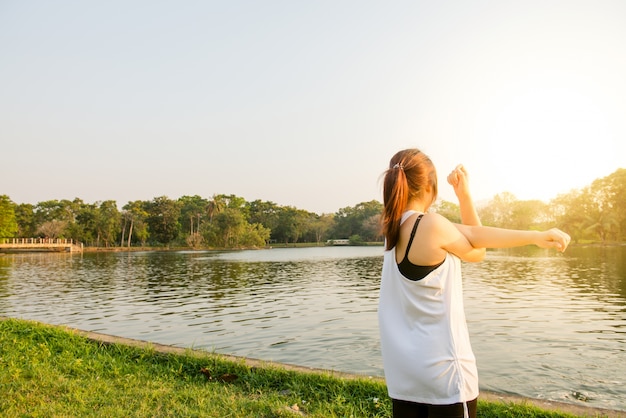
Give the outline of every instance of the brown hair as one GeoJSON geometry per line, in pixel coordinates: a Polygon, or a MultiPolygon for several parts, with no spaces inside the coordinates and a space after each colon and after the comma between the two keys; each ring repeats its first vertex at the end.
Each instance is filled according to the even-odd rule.
{"type": "Polygon", "coordinates": [[[390,160],[389,167],[384,174],[383,192],[384,204],[382,223],[383,233],[385,237],[387,250],[393,248],[397,243],[399,236],[401,218],[409,201],[421,197],[425,190],[430,187],[433,193],[433,202],[437,196],[437,177],[434,165],[427,155],[417,149],[406,149],[396,153],[390,160]]]}

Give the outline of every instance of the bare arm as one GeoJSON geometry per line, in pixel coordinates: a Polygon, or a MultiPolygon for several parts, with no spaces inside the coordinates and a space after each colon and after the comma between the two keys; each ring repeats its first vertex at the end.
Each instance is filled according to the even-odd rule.
{"type": "Polygon", "coordinates": [[[456,228],[464,235],[473,247],[482,248],[508,248],[529,245],[535,245],[542,248],[555,248],[563,253],[569,244],[571,239],[569,235],[562,231],[556,228],[544,231],[515,230],[491,227],[462,225],[456,224],[456,228]]]}
{"type": "Polygon", "coordinates": [[[467,171],[463,165],[460,164],[448,175],[447,180],[450,185],[452,185],[459,202],[461,221],[464,225],[469,225],[480,226],[481,222],[476,210],[469,188],[469,181],[467,171]]]}
{"type": "Polygon", "coordinates": [[[469,191],[468,173],[462,165],[458,165],[450,174],[447,179],[454,189],[460,204],[462,225],[455,224],[456,228],[469,242],[473,248],[506,248],[530,245],[536,245],[543,248],[555,248],[561,252],[566,249],[570,241],[569,235],[557,229],[551,229],[547,231],[529,231],[505,229],[482,226],[469,191]]]}
{"type": "MultiPolygon", "coordinates": [[[[462,225],[478,226],[482,225],[469,190],[469,180],[467,172],[464,166],[460,164],[446,177],[448,182],[453,188],[459,202],[462,225]]],[[[449,230],[447,234],[447,238],[443,246],[446,250],[455,254],[464,261],[475,262],[482,261],[486,254],[485,248],[473,246],[465,236],[461,233],[461,237],[455,236],[454,231],[449,230]]],[[[462,231],[456,231],[457,233],[462,231]]]]}
{"type": "Polygon", "coordinates": [[[446,252],[452,253],[464,261],[471,262],[478,262],[483,260],[486,254],[485,248],[473,245],[463,232],[457,227],[462,226],[470,229],[470,226],[464,225],[454,224],[442,216],[434,213],[428,215],[428,225],[433,227],[431,236],[436,237],[433,246],[446,252]]]}

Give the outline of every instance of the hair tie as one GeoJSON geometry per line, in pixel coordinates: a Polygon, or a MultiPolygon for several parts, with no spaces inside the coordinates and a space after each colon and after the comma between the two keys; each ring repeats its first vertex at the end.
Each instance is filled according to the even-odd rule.
{"type": "Polygon", "coordinates": [[[396,163],[395,165],[394,163],[393,169],[399,169],[403,170],[404,168],[402,164],[400,163],[396,163]]]}

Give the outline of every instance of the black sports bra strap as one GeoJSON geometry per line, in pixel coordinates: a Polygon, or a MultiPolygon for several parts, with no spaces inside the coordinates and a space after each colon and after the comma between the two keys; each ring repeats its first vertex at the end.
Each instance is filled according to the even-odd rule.
{"type": "Polygon", "coordinates": [[[406,259],[408,256],[409,251],[413,241],[418,225],[420,221],[424,214],[422,213],[420,214],[419,214],[414,224],[410,237],[405,253],[404,258],[406,259]]]}

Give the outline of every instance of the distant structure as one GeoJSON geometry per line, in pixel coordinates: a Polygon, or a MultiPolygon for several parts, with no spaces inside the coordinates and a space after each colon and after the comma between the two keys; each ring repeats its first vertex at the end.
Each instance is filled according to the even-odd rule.
{"type": "Polygon", "coordinates": [[[62,252],[83,252],[83,244],[70,239],[48,238],[0,238],[0,250],[19,251],[39,251],[62,252]]]}
{"type": "Polygon", "coordinates": [[[346,245],[350,245],[350,243],[349,239],[329,239],[328,241],[327,239],[326,245],[332,245],[337,246],[346,245]]]}

